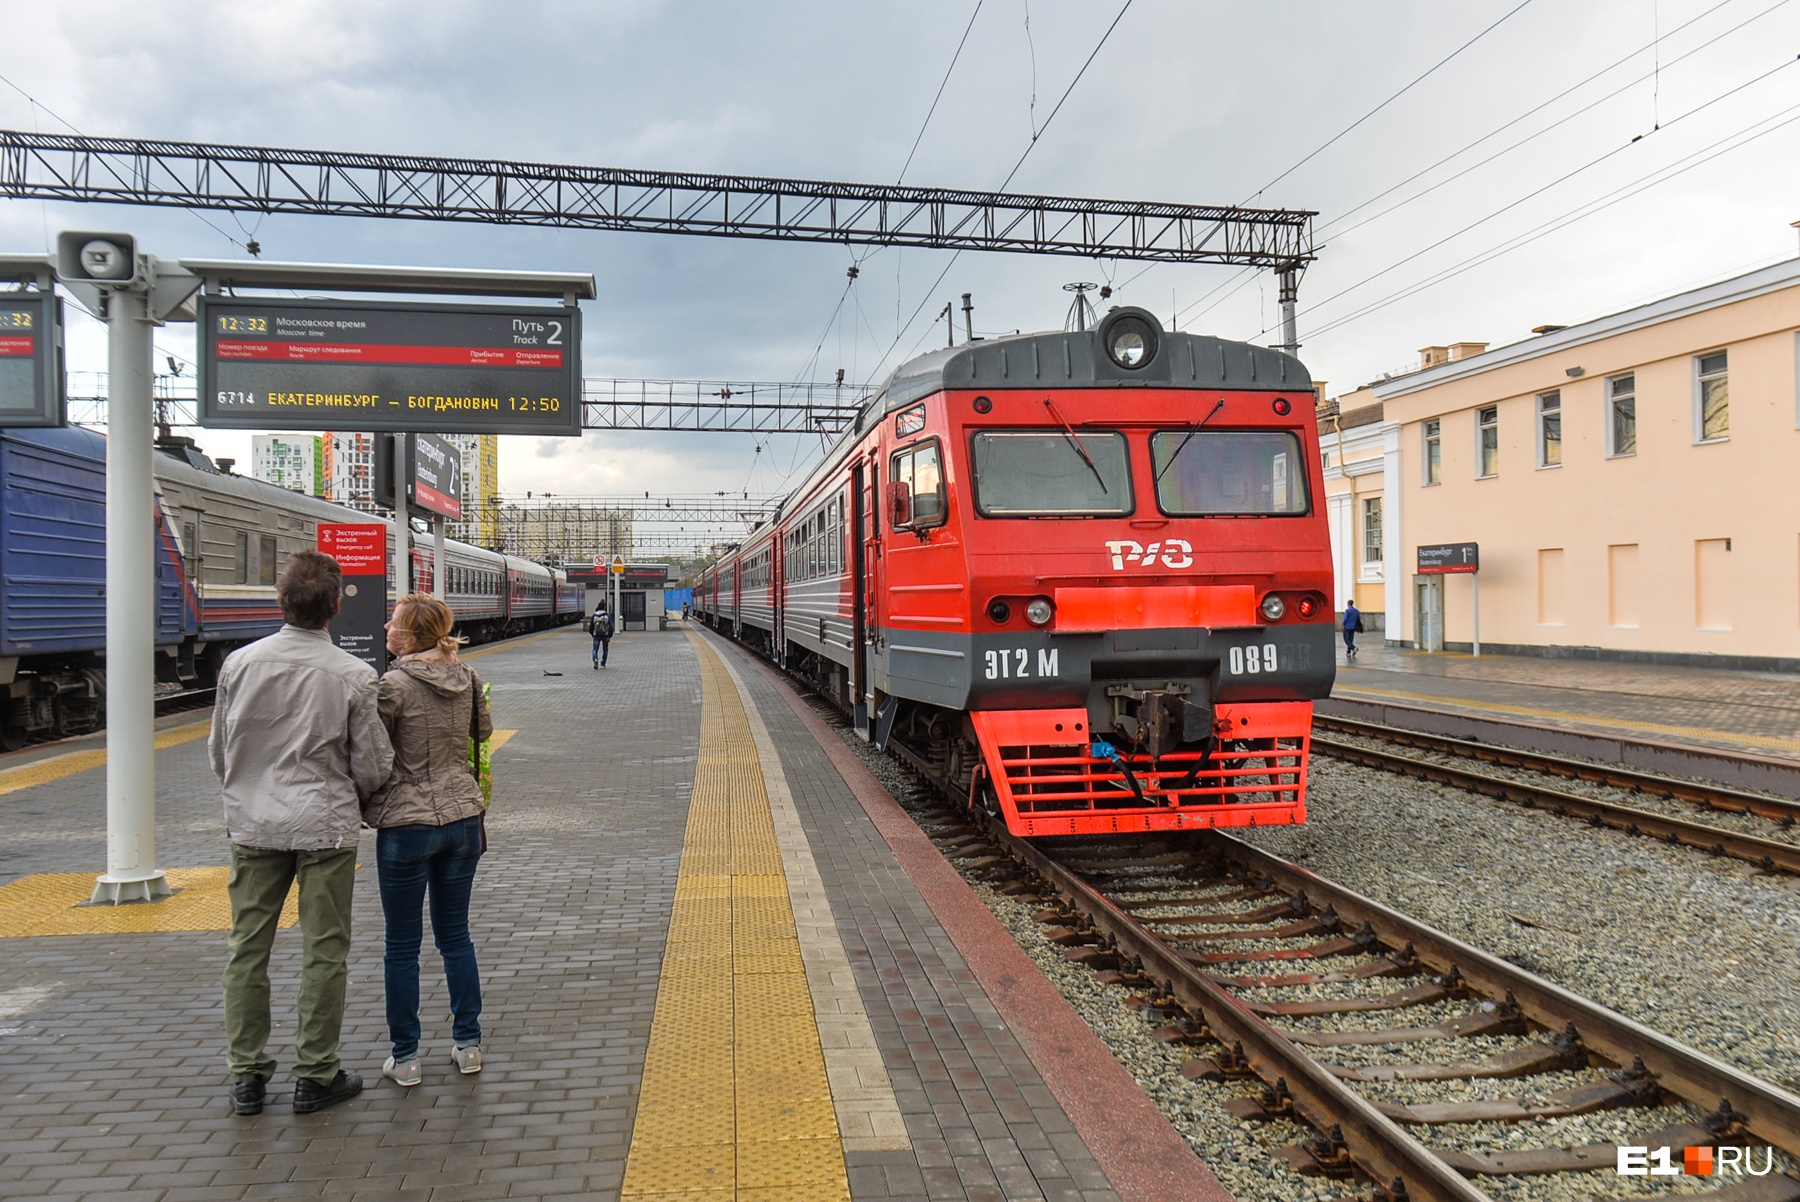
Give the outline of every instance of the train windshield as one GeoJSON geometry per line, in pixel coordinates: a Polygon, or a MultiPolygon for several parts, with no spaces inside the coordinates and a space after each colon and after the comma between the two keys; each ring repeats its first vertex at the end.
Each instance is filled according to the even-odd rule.
{"type": "Polygon", "coordinates": [[[1125,437],[1121,433],[1084,430],[1078,432],[1006,431],[976,433],[971,441],[976,511],[986,517],[1115,515],[1132,512],[1132,491],[1125,437]]]}
{"type": "Polygon", "coordinates": [[[1184,516],[1299,516],[1310,511],[1304,459],[1298,434],[1281,430],[1170,430],[1151,436],[1152,462],[1156,472],[1158,504],[1165,514],[1184,516]]]}

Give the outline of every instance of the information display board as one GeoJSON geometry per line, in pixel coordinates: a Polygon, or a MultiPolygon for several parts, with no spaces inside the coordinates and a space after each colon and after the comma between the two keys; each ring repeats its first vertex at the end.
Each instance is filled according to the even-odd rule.
{"type": "Polygon", "coordinates": [[[374,501],[378,506],[394,508],[394,438],[403,438],[405,449],[405,499],[411,510],[420,515],[440,515],[455,520],[462,517],[461,497],[463,474],[461,454],[455,446],[439,436],[425,433],[398,435],[378,433],[374,441],[373,463],[374,501]]]}
{"type": "Polygon", "coordinates": [[[48,291],[0,291],[0,427],[49,427],[66,425],[66,400],[62,368],[60,300],[48,291]]]}
{"type": "Polygon", "coordinates": [[[342,593],[339,611],[327,627],[334,644],[374,668],[377,673],[385,672],[389,663],[384,630],[387,617],[387,525],[377,523],[320,523],[317,529],[317,550],[336,559],[342,572],[342,593]]]}
{"type": "Polygon", "coordinates": [[[1450,544],[1422,545],[1417,548],[1417,573],[1423,575],[1452,574],[1473,574],[1479,571],[1479,548],[1477,542],[1450,544]]]}
{"type": "Polygon", "coordinates": [[[432,434],[420,433],[409,437],[410,478],[407,498],[413,506],[455,520],[462,518],[461,496],[463,473],[461,452],[446,440],[432,434]]]}
{"type": "Polygon", "coordinates": [[[198,420],[205,427],[248,429],[439,432],[577,436],[580,432],[580,312],[571,307],[307,300],[263,300],[201,296],[198,307],[200,357],[198,420]]]}

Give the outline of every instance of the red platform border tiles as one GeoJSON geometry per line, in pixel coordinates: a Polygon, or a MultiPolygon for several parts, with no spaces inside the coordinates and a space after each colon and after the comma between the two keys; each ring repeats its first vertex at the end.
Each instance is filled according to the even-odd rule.
{"type": "Polygon", "coordinates": [[[822,748],[958,950],[1124,1202],[1234,1202],[1230,1194],[1122,1066],[903,809],[841,740],[781,678],[759,661],[749,661],[777,686],[788,706],[822,748]]]}

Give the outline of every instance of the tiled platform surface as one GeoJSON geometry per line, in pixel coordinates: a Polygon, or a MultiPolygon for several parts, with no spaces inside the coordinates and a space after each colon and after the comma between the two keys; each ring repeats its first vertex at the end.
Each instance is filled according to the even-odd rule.
{"type": "MultiPolygon", "coordinates": [[[[237,1119],[226,1105],[219,992],[223,931],[0,939],[0,1198],[194,1200],[308,1196],[429,1202],[506,1197],[617,1197],[624,1172],[699,748],[700,690],[694,649],[681,633],[621,636],[604,673],[588,668],[586,638],[563,632],[505,647],[475,662],[494,685],[498,725],[520,731],[496,758],[491,852],[478,879],[473,922],[486,993],[487,1070],[466,1079],[451,1071],[441,969],[429,946],[423,961],[426,1084],[406,1092],[382,1080],[381,922],[368,840],[358,890],[344,1059],[370,1083],[365,1096],[313,1117],[290,1113],[291,1078],[281,1071],[264,1115],[237,1119]]],[[[744,673],[776,745],[906,1125],[910,1149],[845,1153],[853,1199],[1112,1199],[1119,1196],[953,945],[818,750],[761,678],[744,673]]],[[[104,773],[96,768],[0,795],[0,886],[28,873],[95,870],[104,864],[104,773]]],[[[166,868],[223,864],[226,846],[203,740],[186,740],[158,753],[160,860],[166,868]]],[[[287,930],[276,942],[276,1058],[288,1065],[299,934],[287,930]]]]}
{"type": "Polygon", "coordinates": [[[1426,653],[1382,647],[1379,638],[1362,639],[1356,659],[1346,664],[1341,646],[1335,696],[1401,705],[1456,710],[1486,717],[1800,761],[1800,675],[1701,668],[1498,655],[1474,658],[1465,653],[1426,653]]]}

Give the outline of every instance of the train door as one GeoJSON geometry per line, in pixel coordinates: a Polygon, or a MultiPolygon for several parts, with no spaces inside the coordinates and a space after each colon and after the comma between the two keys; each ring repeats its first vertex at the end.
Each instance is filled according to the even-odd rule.
{"type": "Polygon", "coordinates": [[[1415,645],[1422,651],[1442,651],[1444,646],[1444,613],[1443,580],[1441,576],[1415,578],[1415,645]]]}
{"type": "Polygon", "coordinates": [[[859,632],[856,639],[857,699],[855,710],[858,731],[866,737],[873,737],[873,719],[878,699],[877,680],[881,677],[879,660],[882,653],[882,579],[884,574],[881,493],[883,477],[881,452],[877,448],[858,469],[856,494],[857,606],[859,632]]]}
{"type": "Polygon", "coordinates": [[[852,630],[851,691],[854,729],[866,737],[868,730],[867,608],[865,586],[867,571],[865,515],[870,511],[865,492],[868,474],[863,464],[859,462],[852,466],[848,521],[851,586],[852,630]]]}

